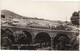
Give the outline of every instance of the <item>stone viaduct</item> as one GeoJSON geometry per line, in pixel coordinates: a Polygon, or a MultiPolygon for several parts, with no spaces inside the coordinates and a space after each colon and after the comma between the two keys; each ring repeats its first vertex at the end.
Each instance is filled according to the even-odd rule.
{"type": "Polygon", "coordinates": [[[47,39],[51,41],[52,42],[54,41],[51,39],[55,39],[55,37],[57,37],[61,36],[68,37],[71,41],[72,37],[73,39],[75,35],[76,37],[77,33],[78,35],[79,33],[75,31],[71,31],[59,30],[46,29],[38,28],[32,28],[28,27],[24,28],[18,27],[12,27],[8,26],[10,27],[2,26],[1,29],[5,30],[6,29],[12,32],[13,32],[14,35],[16,35],[16,32],[26,32],[23,34],[26,34],[29,39],[33,44],[36,38],[37,40],[37,38],[40,39],[40,38],[46,40],[47,39]]]}

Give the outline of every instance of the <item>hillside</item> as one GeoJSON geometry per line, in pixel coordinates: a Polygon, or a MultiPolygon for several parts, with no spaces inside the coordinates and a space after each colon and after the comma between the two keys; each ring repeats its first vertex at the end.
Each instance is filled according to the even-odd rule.
{"type": "Polygon", "coordinates": [[[3,10],[0,12],[2,13],[0,14],[5,16],[5,18],[0,17],[3,18],[0,20],[4,21],[2,20],[9,22],[13,20],[14,18],[17,22],[19,19],[20,24],[24,26],[25,25],[32,24],[32,26],[45,26],[43,27],[48,26],[56,26],[60,24],[61,23],[63,22],[59,21],[54,21],[43,19],[38,18],[34,18],[23,16],[20,15],[8,10],[3,10]]]}

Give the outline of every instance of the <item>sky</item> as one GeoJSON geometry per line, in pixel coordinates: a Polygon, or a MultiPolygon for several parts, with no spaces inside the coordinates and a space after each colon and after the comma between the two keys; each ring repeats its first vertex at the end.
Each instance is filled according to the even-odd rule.
{"type": "Polygon", "coordinates": [[[79,11],[80,8],[79,7],[80,5],[79,4],[80,2],[78,1],[34,1],[20,0],[2,0],[1,5],[1,10],[9,10],[23,16],[24,16],[28,17],[26,16],[31,17],[44,18],[44,19],[53,20],[53,21],[56,20],[67,21],[65,20],[70,21],[70,17],[71,17],[73,12],[75,11],[79,11]]]}

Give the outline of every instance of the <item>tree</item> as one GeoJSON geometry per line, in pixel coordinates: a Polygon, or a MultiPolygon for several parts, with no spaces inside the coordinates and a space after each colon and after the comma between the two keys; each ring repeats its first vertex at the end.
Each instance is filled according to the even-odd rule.
{"type": "Polygon", "coordinates": [[[79,12],[74,12],[72,15],[71,19],[70,17],[72,24],[77,25],[79,25],[79,12]]]}
{"type": "Polygon", "coordinates": [[[1,18],[5,18],[5,15],[1,14],[1,18]]]}

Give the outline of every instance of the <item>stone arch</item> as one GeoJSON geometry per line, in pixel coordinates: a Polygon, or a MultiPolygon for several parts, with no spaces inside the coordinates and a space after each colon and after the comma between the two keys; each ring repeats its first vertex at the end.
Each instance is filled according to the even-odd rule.
{"type": "Polygon", "coordinates": [[[23,30],[24,34],[27,36],[26,40],[25,40],[27,44],[33,43],[32,42],[32,34],[29,32],[25,30],[23,30]]]}
{"type": "Polygon", "coordinates": [[[13,43],[15,43],[15,39],[13,33],[14,32],[10,29],[5,29],[5,31],[4,29],[5,33],[12,42],[13,43]]]}
{"type": "Polygon", "coordinates": [[[42,32],[38,33],[35,37],[35,43],[42,43],[46,45],[51,45],[51,38],[49,34],[44,32],[42,32]]]}
{"type": "Polygon", "coordinates": [[[64,48],[62,48],[59,46],[57,46],[61,41],[62,45],[60,46],[67,44],[69,44],[70,40],[70,38],[65,34],[61,33],[59,34],[58,34],[54,37],[53,42],[53,44],[54,48],[62,50],[65,50],[63,49],[68,50],[64,48]]]}
{"type": "Polygon", "coordinates": [[[5,29],[5,31],[4,29],[5,33],[9,34],[9,33],[13,34],[13,31],[10,29],[5,29]]]}

